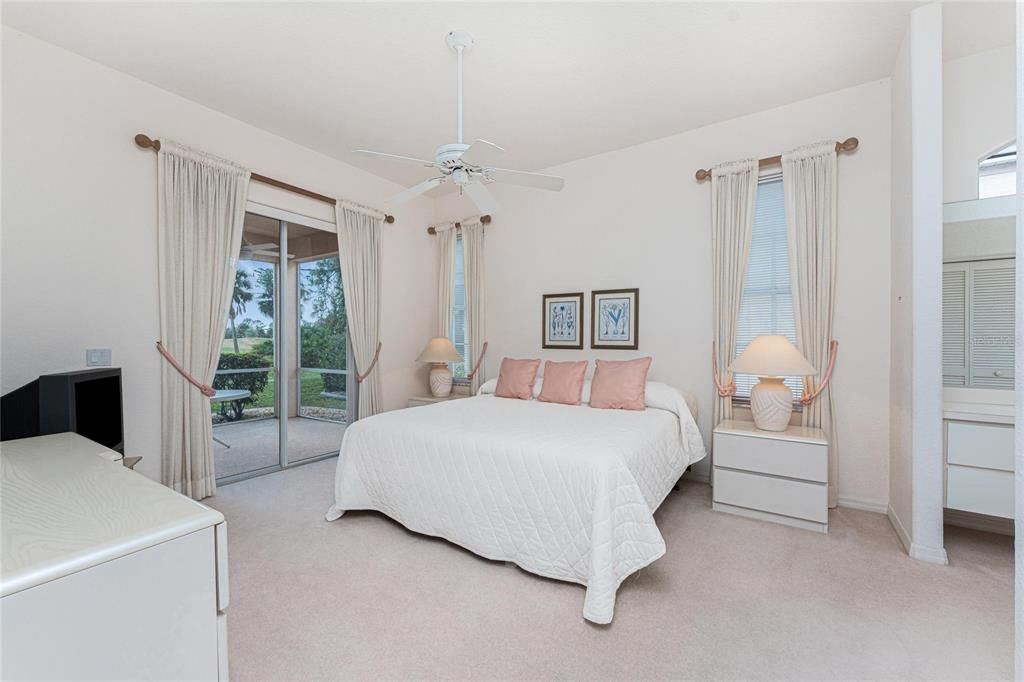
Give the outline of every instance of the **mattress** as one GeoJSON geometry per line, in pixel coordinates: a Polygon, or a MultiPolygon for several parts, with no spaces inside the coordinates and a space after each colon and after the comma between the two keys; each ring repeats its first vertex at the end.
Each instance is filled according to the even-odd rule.
{"type": "Polygon", "coordinates": [[[414,531],[446,539],[488,559],[507,561],[538,575],[586,585],[583,616],[594,623],[611,623],[618,586],[626,577],[661,557],[667,548],[652,515],[689,465],[705,457],[705,446],[682,393],[662,383],[648,383],[646,411],[606,410],[484,395],[380,414],[354,423],[345,431],[336,473],[335,502],[326,517],[334,521],[347,510],[368,509],[382,512],[414,531]]]}

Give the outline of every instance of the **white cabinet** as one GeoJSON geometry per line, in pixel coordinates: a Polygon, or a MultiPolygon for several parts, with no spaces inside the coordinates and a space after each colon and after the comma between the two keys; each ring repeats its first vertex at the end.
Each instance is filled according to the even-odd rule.
{"type": "Polygon", "coordinates": [[[954,421],[947,420],[945,424],[946,430],[946,497],[945,508],[1012,519],[1014,514],[1014,429],[1012,425],[989,423],[954,421]]]}
{"type": "Polygon", "coordinates": [[[724,421],[714,430],[713,451],[713,509],[827,533],[828,513],[828,443],[821,429],[792,426],[784,432],[759,431],[752,422],[724,421]]]}
{"type": "Polygon", "coordinates": [[[226,611],[228,600],[226,526],[220,513],[178,494],[106,458],[106,448],[71,433],[0,443],[0,484],[2,488],[0,599],[3,656],[0,665],[1,679],[164,679],[227,680],[226,611]]]}

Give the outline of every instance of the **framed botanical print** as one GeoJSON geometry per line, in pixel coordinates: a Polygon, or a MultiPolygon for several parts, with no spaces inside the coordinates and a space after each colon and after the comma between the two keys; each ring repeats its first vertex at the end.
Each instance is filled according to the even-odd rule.
{"type": "Polygon", "coordinates": [[[638,349],[639,289],[600,290],[592,292],[592,304],[591,349],[638,349]]]}
{"type": "Polygon", "coordinates": [[[581,291],[577,293],[551,294],[543,294],[543,328],[542,347],[546,349],[564,348],[571,349],[583,349],[583,315],[584,295],[581,291]]]}

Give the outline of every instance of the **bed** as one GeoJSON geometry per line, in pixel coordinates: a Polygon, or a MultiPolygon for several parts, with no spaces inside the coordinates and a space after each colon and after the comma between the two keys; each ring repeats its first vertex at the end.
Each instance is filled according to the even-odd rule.
{"type": "Polygon", "coordinates": [[[704,445],[687,400],[678,390],[657,382],[647,383],[645,411],[610,410],[494,397],[492,381],[475,397],[383,413],[354,423],[345,431],[336,473],[335,502],[325,517],[331,522],[349,510],[377,510],[413,531],[444,538],[485,558],[511,562],[534,574],[587,586],[582,616],[602,625],[612,621],[617,588],[625,578],[664,555],[666,546],[652,515],[690,464],[706,456],[704,445]]]}

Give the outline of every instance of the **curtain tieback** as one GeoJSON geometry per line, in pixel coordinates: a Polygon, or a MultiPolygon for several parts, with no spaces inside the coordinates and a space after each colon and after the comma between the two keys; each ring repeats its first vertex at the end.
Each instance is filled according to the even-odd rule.
{"type": "Polygon", "coordinates": [[[805,393],[800,399],[800,403],[804,405],[808,405],[812,402],[822,393],[829,383],[835,364],[839,343],[835,340],[831,340],[829,350],[829,361],[821,383],[818,388],[809,394],[805,393]]]}
{"type": "Polygon", "coordinates": [[[216,390],[211,386],[202,383],[193,376],[166,350],[161,341],[156,341],[156,347],[160,353],[178,373],[194,386],[206,397],[212,397],[216,394],[216,390]]]}
{"type": "Polygon", "coordinates": [[[357,371],[356,378],[358,383],[363,383],[373,370],[377,364],[382,345],[382,342],[378,342],[374,356],[366,372],[359,374],[357,371]]]}
{"type": "Polygon", "coordinates": [[[484,357],[487,351],[489,342],[485,341],[482,346],[481,352],[473,369],[467,374],[467,377],[471,382],[480,368],[484,357]]]}
{"type": "Polygon", "coordinates": [[[713,340],[711,357],[712,361],[712,370],[714,382],[720,397],[727,397],[735,395],[736,391],[736,384],[731,380],[728,385],[723,386],[718,375],[716,345],[713,340]]]}

